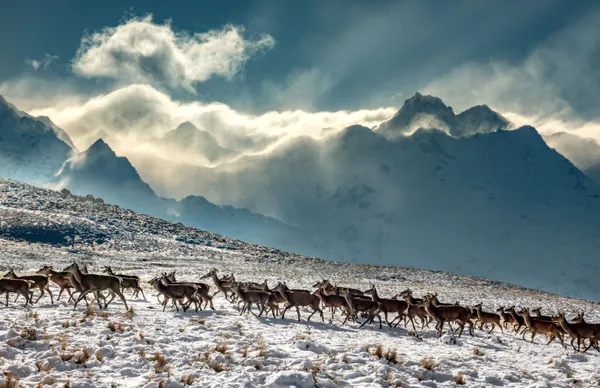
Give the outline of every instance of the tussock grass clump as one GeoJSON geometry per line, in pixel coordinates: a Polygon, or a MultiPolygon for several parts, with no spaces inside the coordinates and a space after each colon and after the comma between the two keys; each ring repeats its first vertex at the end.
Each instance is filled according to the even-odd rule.
{"type": "Polygon", "coordinates": [[[103,360],[103,356],[102,352],[97,352],[96,355],[96,359],[100,362],[104,361],[103,360]]]}
{"type": "Polygon", "coordinates": [[[349,354],[345,353],[342,358],[341,360],[343,361],[341,362],[348,363],[348,355],[349,354]]]}
{"type": "Polygon", "coordinates": [[[383,345],[381,344],[377,344],[374,350],[371,351],[371,354],[381,359],[384,355],[383,349],[383,345]]]}
{"type": "Polygon", "coordinates": [[[37,340],[37,332],[35,329],[31,328],[26,328],[22,330],[20,334],[21,338],[25,339],[26,340],[33,341],[37,340]]]}
{"type": "Polygon", "coordinates": [[[49,364],[45,363],[41,360],[37,360],[35,363],[35,365],[36,367],[39,372],[48,372],[52,369],[49,366],[49,364]]]}
{"type": "Polygon", "coordinates": [[[72,353],[68,352],[63,352],[59,354],[60,359],[64,362],[66,362],[72,359],[73,355],[72,353]]]}
{"type": "Polygon", "coordinates": [[[182,376],[180,382],[185,385],[192,385],[195,381],[195,376],[191,375],[182,376]]]}
{"type": "Polygon", "coordinates": [[[70,322],[68,321],[63,321],[62,323],[62,327],[65,328],[69,328],[70,326],[70,322]]]}
{"type": "Polygon", "coordinates": [[[77,356],[77,358],[75,362],[82,365],[85,365],[87,361],[91,358],[91,356],[90,352],[86,349],[84,348],[77,356]]]}
{"type": "Polygon", "coordinates": [[[133,318],[135,315],[135,310],[133,306],[129,307],[128,311],[124,314],[127,319],[133,320],[133,318]]]}
{"type": "Polygon", "coordinates": [[[118,331],[121,333],[125,332],[123,326],[119,323],[114,321],[110,321],[107,326],[112,332],[114,332],[118,331]]]}
{"type": "Polygon", "coordinates": [[[225,344],[220,344],[215,347],[215,351],[220,352],[218,353],[226,354],[226,353],[228,350],[228,346],[225,344]]]}
{"type": "Polygon", "coordinates": [[[482,357],[485,355],[485,351],[484,353],[481,349],[477,348],[474,348],[473,351],[472,351],[474,355],[482,357]]]}
{"type": "Polygon", "coordinates": [[[145,357],[146,354],[145,349],[143,346],[141,349],[140,347],[139,354],[141,357],[145,357]]]}
{"type": "Polygon", "coordinates": [[[241,353],[243,358],[246,358],[248,354],[248,352],[249,346],[244,346],[241,353]]]}
{"type": "Polygon", "coordinates": [[[156,373],[160,373],[168,371],[168,369],[167,364],[168,364],[167,360],[163,354],[159,352],[155,352],[151,360],[155,361],[154,369],[156,373]]]}
{"type": "Polygon", "coordinates": [[[264,357],[266,354],[266,345],[263,337],[261,336],[260,335],[257,345],[258,352],[257,357],[264,357]]]}
{"type": "Polygon", "coordinates": [[[215,362],[212,366],[211,368],[216,372],[219,373],[224,371],[225,369],[224,365],[220,362],[215,362]]]}
{"type": "Polygon", "coordinates": [[[19,386],[19,382],[17,378],[15,378],[11,372],[4,371],[5,379],[5,381],[2,387],[3,388],[16,388],[19,386]]]}
{"type": "Polygon", "coordinates": [[[197,323],[201,325],[205,325],[205,319],[196,317],[193,317],[188,320],[193,323],[197,323]]]}
{"type": "Polygon", "coordinates": [[[84,318],[90,318],[90,319],[94,318],[96,314],[94,308],[93,304],[91,304],[87,306],[84,312],[84,318]]]}
{"type": "Polygon", "coordinates": [[[106,311],[102,311],[95,314],[95,315],[100,318],[107,319],[108,321],[108,313],[106,311]]]}
{"type": "Polygon", "coordinates": [[[431,371],[437,367],[438,365],[438,363],[434,359],[430,357],[427,357],[420,360],[420,366],[425,369],[431,371]]]}
{"type": "Polygon", "coordinates": [[[459,372],[458,374],[454,376],[454,381],[456,385],[462,385],[466,384],[465,378],[464,374],[463,374],[459,372]]]}
{"type": "Polygon", "coordinates": [[[26,315],[27,318],[33,318],[36,322],[39,318],[39,313],[36,311],[32,311],[34,312],[27,312],[26,315]]]}
{"type": "Polygon", "coordinates": [[[384,356],[386,360],[390,363],[397,364],[402,364],[405,362],[402,360],[398,359],[397,352],[394,350],[388,350],[385,354],[384,356]]]}

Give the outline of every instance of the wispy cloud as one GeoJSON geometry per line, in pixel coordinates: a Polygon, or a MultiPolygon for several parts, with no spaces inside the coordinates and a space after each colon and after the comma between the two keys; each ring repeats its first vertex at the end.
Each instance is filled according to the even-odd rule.
{"type": "Polygon", "coordinates": [[[45,54],[43,58],[38,59],[28,60],[25,63],[36,71],[41,70],[46,70],[52,67],[56,62],[59,58],[59,57],[55,55],[45,54]]]}
{"type": "Polygon", "coordinates": [[[181,88],[194,93],[194,84],[215,77],[231,79],[239,73],[248,59],[271,49],[276,41],[269,35],[265,34],[253,39],[245,39],[243,27],[228,25],[219,30],[212,30],[201,33],[190,33],[182,31],[176,31],[170,23],[160,24],[155,23],[151,15],[139,18],[133,18],[116,27],[107,27],[99,31],[84,36],[72,64],[74,73],[81,76],[115,79],[124,84],[145,83],[177,89],[181,88]]]}

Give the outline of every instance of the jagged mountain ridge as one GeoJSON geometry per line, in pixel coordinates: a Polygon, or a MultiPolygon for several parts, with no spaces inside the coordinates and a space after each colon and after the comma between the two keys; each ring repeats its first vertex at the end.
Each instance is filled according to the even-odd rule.
{"type": "Polygon", "coordinates": [[[550,147],[554,148],[568,159],[598,184],[600,185],[600,144],[595,140],[587,138],[583,138],[574,134],[563,132],[558,132],[551,135],[545,136],[544,139],[550,147]]]}
{"type": "Polygon", "coordinates": [[[400,110],[389,120],[381,124],[376,130],[383,135],[391,139],[412,133],[419,128],[434,128],[443,129],[451,135],[457,137],[471,136],[478,133],[487,133],[502,129],[508,129],[511,125],[509,121],[485,105],[479,105],[468,109],[456,115],[452,108],[448,106],[438,97],[416,93],[413,97],[406,99],[400,110]]]}

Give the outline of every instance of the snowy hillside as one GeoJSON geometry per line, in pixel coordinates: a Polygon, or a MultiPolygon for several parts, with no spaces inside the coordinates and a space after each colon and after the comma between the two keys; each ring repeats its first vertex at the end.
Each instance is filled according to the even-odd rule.
{"type": "MultiPolygon", "coordinates": [[[[307,312],[302,311],[302,323],[289,311],[285,319],[242,314],[219,294],[214,299],[215,310],[177,312],[169,306],[164,313],[150,285],[142,283],[146,298],[133,298],[128,290],[125,295],[131,310],[126,313],[123,304],[115,301],[107,310],[87,309],[83,303],[75,309],[62,298],[54,308],[45,296],[34,307],[22,308],[23,299],[4,308],[0,321],[0,367],[11,379],[25,386],[46,385],[80,387],[184,387],[234,387],[450,387],[463,380],[468,387],[588,387],[598,385],[599,352],[577,354],[555,342],[545,347],[543,335],[532,344],[513,334],[475,330],[474,337],[464,335],[453,343],[451,334],[438,339],[432,325],[416,336],[402,325],[395,328],[341,324],[343,316],[326,313],[324,322],[317,318],[306,323],[307,312]]],[[[391,296],[409,287],[418,295],[437,291],[441,300],[469,305],[482,302],[486,310],[494,311],[500,305],[540,307],[545,315],[563,311],[570,317],[584,310],[589,322],[600,322],[599,305],[489,281],[448,273],[389,267],[333,263],[256,246],[106,205],[3,179],[0,183],[0,254],[2,270],[12,267],[18,273],[32,272],[47,264],[63,269],[74,260],[87,264],[92,273],[100,272],[104,265],[112,265],[116,271],[140,275],[145,282],[164,271],[176,270],[178,278],[196,281],[211,268],[218,268],[222,274],[234,273],[238,280],[261,282],[266,279],[271,287],[283,280],[291,287],[310,288],[315,281],[326,278],[339,284],[366,290],[373,283],[382,295],[391,296]],[[75,229],[76,242],[73,248],[62,237],[72,236],[75,229]]],[[[51,289],[56,299],[58,289],[51,289]]]]}
{"type": "Polygon", "coordinates": [[[528,127],[456,139],[439,130],[419,130],[409,136],[390,141],[365,127],[352,126],[322,141],[306,138],[295,139],[270,154],[244,158],[222,167],[184,171],[181,187],[194,187],[209,200],[241,207],[282,220],[316,236],[323,246],[336,253],[331,259],[452,271],[510,282],[568,295],[597,299],[600,289],[596,280],[600,273],[597,257],[600,247],[600,188],[565,158],[547,146],[535,129],[528,127]]]}
{"type": "Polygon", "coordinates": [[[596,141],[592,139],[580,137],[576,135],[563,132],[559,132],[543,137],[549,146],[555,149],[572,162],[576,166],[592,179],[600,186],[600,144],[596,141]]]}

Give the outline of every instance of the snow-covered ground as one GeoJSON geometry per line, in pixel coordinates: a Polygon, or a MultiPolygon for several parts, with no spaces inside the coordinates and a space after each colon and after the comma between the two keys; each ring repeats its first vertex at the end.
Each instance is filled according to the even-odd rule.
{"type": "MultiPolygon", "coordinates": [[[[185,382],[197,387],[290,387],[375,387],[382,386],[433,387],[454,386],[456,376],[463,375],[467,387],[588,387],[598,385],[600,378],[600,353],[594,350],[581,355],[556,343],[546,346],[543,335],[531,344],[512,334],[488,333],[476,329],[474,337],[463,336],[455,343],[440,341],[432,327],[416,338],[401,325],[395,329],[374,326],[360,328],[354,323],[341,326],[342,317],[325,314],[326,321],[297,322],[293,311],[288,312],[285,319],[242,315],[220,295],[215,296],[215,310],[177,312],[169,307],[164,313],[151,286],[143,283],[147,300],[131,298],[131,293],[126,293],[132,312],[116,301],[106,310],[88,311],[83,303],[75,309],[63,299],[52,307],[48,298],[43,298],[33,307],[23,308],[21,300],[6,307],[0,306],[0,368],[24,386],[37,386],[41,383],[63,387],[67,381],[73,387],[113,386],[122,387],[183,386],[185,382]]],[[[327,262],[254,246],[104,205],[81,202],[71,197],[63,198],[56,193],[0,180],[0,270],[13,267],[17,273],[29,273],[48,263],[62,269],[75,260],[87,264],[91,272],[100,272],[104,265],[112,265],[117,271],[140,275],[145,281],[162,272],[176,270],[181,280],[197,280],[211,268],[218,268],[223,273],[235,273],[238,280],[260,281],[267,279],[272,287],[278,279],[286,281],[288,286],[310,288],[315,281],[326,278],[338,284],[364,289],[374,282],[381,295],[390,296],[408,287],[418,294],[437,291],[442,302],[460,300],[463,305],[483,302],[486,310],[494,310],[500,305],[542,307],[545,315],[564,310],[569,316],[584,310],[588,321],[600,323],[600,307],[596,304],[455,274],[391,267],[365,266],[327,262]],[[83,237],[72,247],[40,243],[40,230],[53,230],[55,237],[72,227],[83,237]],[[85,244],[87,236],[100,234],[102,243],[85,244]]]]}

